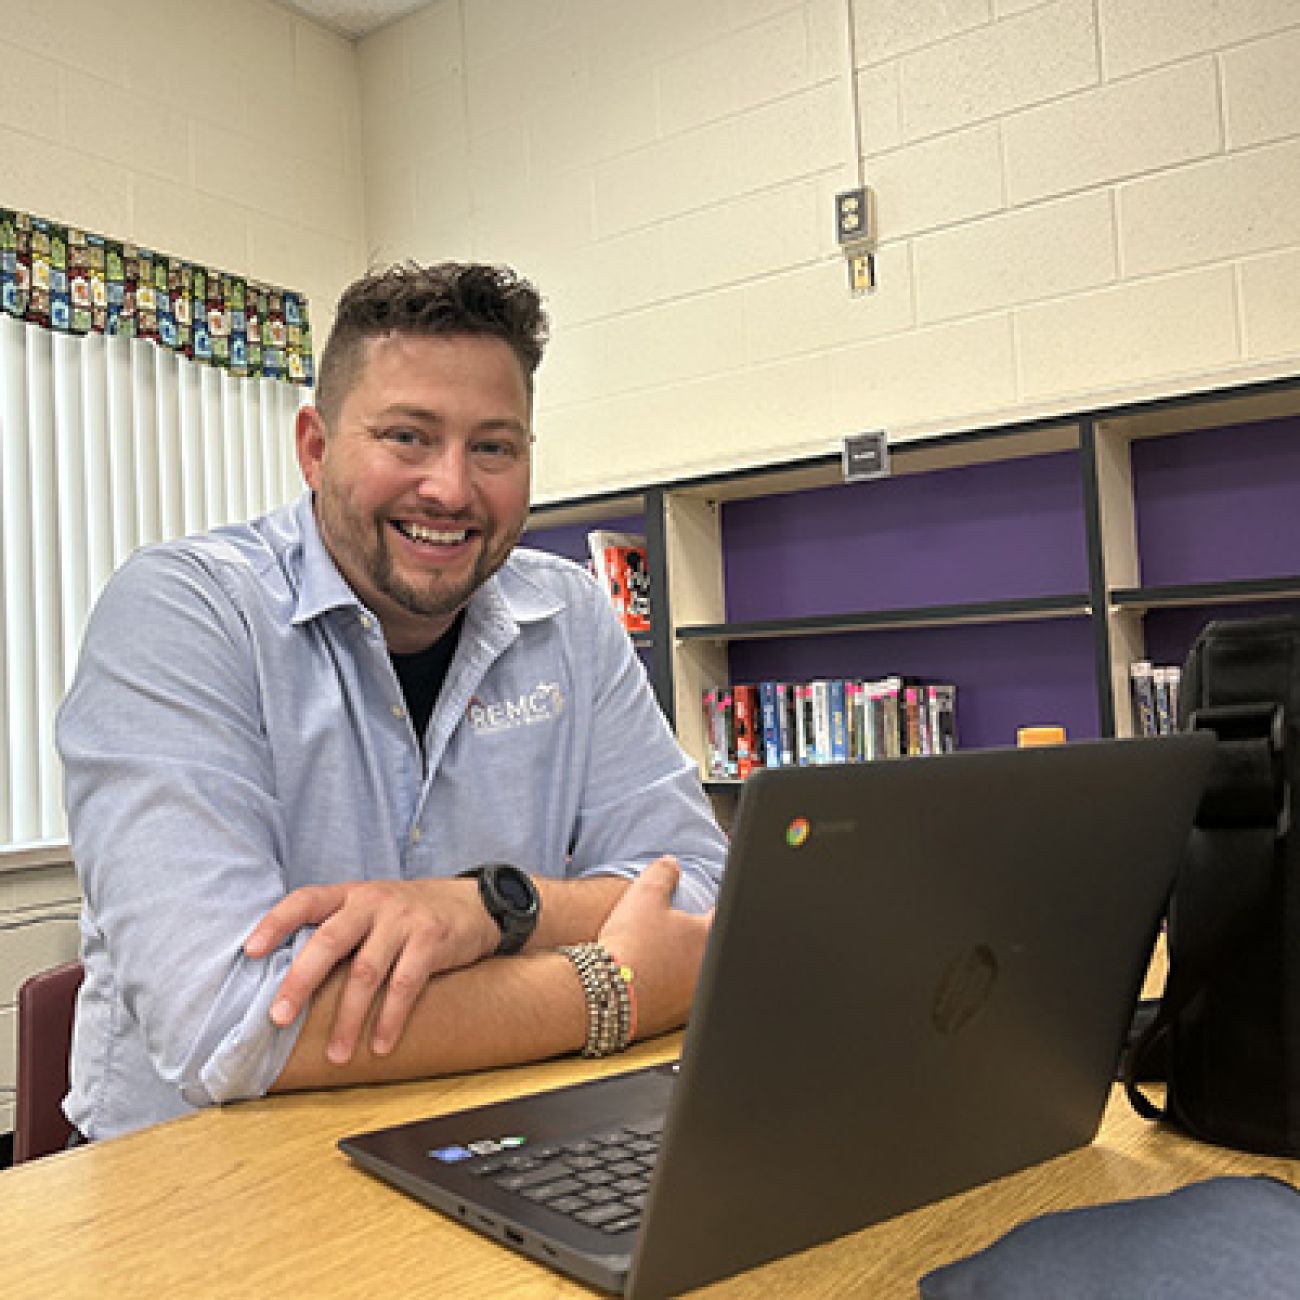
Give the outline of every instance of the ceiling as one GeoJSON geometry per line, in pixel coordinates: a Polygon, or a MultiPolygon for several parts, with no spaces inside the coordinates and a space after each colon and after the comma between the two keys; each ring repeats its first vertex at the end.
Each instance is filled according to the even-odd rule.
{"type": "Polygon", "coordinates": [[[429,4],[432,0],[274,0],[277,4],[307,17],[349,39],[358,39],[429,4]]]}

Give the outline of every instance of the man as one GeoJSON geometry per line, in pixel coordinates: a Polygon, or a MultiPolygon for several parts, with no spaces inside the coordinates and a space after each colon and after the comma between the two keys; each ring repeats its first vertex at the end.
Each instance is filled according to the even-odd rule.
{"type": "Polygon", "coordinates": [[[248,524],[143,549],[116,574],[95,609],[59,723],[73,852],[83,886],[82,947],[86,976],[78,1004],[67,1115],[88,1139],[111,1136],[203,1106],[278,1090],[413,1077],[528,1060],[585,1048],[603,1052],[685,1021],[726,850],[690,763],[669,733],[629,642],[598,586],[573,563],[516,547],[528,513],[533,379],[547,324],[535,290],[505,269],[450,264],[388,269],[346,290],[320,364],[317,401],[297,416],[296,450],[309,490],[299,502],[248,524]],[[618,995],[617,1012],[593,1040],[596,999],[618,995]]]}

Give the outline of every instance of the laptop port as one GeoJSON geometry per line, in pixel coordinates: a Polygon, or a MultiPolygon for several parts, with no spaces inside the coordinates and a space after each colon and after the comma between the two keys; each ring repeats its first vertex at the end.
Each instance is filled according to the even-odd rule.
{"type": "Polygon", "coordinates": [[[513,1229],[506,1227],[504,1233],[506,1240],[514,1245],[522,1247],[524,1243],[524,1238],[522,1234],[513,1229]]]}

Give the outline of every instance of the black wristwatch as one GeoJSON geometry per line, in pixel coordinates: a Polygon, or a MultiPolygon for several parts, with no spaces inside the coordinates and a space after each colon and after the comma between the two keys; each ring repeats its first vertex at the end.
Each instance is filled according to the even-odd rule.
{"type": "Polygon", "coordinates": [[[477,877],[480,895],[485,908],[500,929],[501,940],[495,954],[506,955],[518,952],[534,932],[540,915],[540,897],[534,883],[526,873],[512,865],[501,863],[482,864],[460,874],[477,877]]]}

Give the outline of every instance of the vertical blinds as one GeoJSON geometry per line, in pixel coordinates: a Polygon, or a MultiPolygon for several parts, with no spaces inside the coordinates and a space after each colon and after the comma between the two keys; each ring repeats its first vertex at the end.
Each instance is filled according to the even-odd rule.
{"type": "Polygon", "coordinates": [[[293,449],[293,417],[308,391],[284,380],[239,377],[140,339],[101,334],[63,335],[0,313],[0,845],[64,839],[61,774],[53,739],[55,713],[73,673],[88,612],[112,571],[140,545],[250,517],[290,500],[302,487],[293,449]]]}

